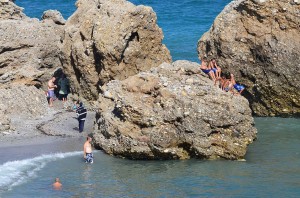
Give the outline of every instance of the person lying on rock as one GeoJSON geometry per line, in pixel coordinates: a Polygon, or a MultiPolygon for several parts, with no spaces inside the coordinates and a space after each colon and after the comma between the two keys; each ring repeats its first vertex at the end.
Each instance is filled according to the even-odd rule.
{"type": "Polygon", "coordinates": [[[233,74],[229,75],[231,76],[230,79],[230,86],[233,93],[233,88],[237,90],[236,91],[239,93],[237,94],[241,94],[245,88],[246,87],[240,84],[237,84],[236,82],[233,74]]]}
{"type": "Polygon", "coordinates": [[[209,69],[209,67],[208,67],[206,58],[203,58],[201,62],[201,64],[200,68],[204,73],[209,75],[214,82],[216,81],[216,78],[213,70],[209,69]]]}

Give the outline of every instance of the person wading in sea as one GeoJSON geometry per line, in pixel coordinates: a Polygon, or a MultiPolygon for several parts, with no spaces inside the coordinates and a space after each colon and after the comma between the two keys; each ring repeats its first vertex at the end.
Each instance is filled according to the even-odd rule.
{"type": "Polygon", "coordinates": [[[92,138],[88,136],[86,142],[84,144],[84,149],[83,147],[84,153],[85,164],[86,163],[93,163],[93,157],[92,150],[92,146],[91,144],[92,138]]]}
{"type": "Polygon", "coordinates": [[[60,179],[59,178],[55,178],[55,181],[52,185],[55,190],[61,190],[62,186],[61,182],[60,184],[60,179]]]}

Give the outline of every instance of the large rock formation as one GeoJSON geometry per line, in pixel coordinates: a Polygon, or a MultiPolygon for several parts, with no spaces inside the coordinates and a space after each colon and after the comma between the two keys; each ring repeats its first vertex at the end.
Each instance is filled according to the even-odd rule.
{"type": "Polygon", "coordinates": [[[217,88],[210,79],[200,71],[198,64],[185,61],[178,61],[172,64],[164,63],[148,72],[142,72],[123,81],[115,80],[111,81],[102,87],[103,96],[99,100],[100,109],[97,115],[97,123],[94,137],[96,146],[103,149],[106,153],[133,159],[186,159],[191,157],[196,158],[211,158],[241,159],[245,155],[247,146],[256,136],[256,130],[253,126],[253,120],[248,102],[243,96],[234,96],[217,88]]]}
{"type": "Polygon", "coordinates": [[[115,79],[124,79],[137,73],[158,65],[164,62],[170,62],[171,58],[168,50],[162,43],[163,35],[161,30],[156,23],[156,15],[150,7],[140,6],[136,6],[124,0],[113,0],[109,1],[101,0],[78,0],[76,4],[79,9],[67,20],[63,42],[63,59],[64,69],[71,77],[77,91],[86,98],[90,100],[95,100],[98,98],[99,86],[101,86],[110,80],[115,79]]]}
{"type": "Polygon", "coordinates": [[[47,102],[44,91],[38,88],[45,86],[48,80],[56,68],[62,66],[59,59],[60,47],[59,49],[60,39],[60,34],[63,33],[61,26],[57,25],[51,21],[41,21],[27,17],[22,11],[22,8],[15,5],[12,1],[4,0],[0,0],[0,89],[0,131],[6,131],[13,130],[12,122],[18,119],[21,121],[33,119],[39,119],[50,112],[47,108],[47,102]]]}
{"type": "Polygon", "coordinates": [[[37,87],[41,87],[52,74],[55,68],[61,67],[61,63],[59,59],[60,50],[59,46],[61,37],[63,30],[61,26],[57,25],[50,21],[40,21],[36,19],[32,19],[23,14],[22,9],[11,2],[7,1],[1,5],[0,9],[1,13],[0,20],[0,87],[9,87],[11,83],[27,85],[34,85],[37,87]]]}
{"type": "Polygon", "coordinates": [[[223,69],[234,73],[239,81],[247,86],[247,90],[245,94],[249,101],[252,109],[255,114],[261,116],[269,116],[300,115],[300,14],[300,5],[298,1],[292,0],[291,1],[281,0],[274,1],[268,0],[261,1],[255,0],[237,0],[228,5],[216,19],[210,30],[202,36],[198,43],[198,48],[200,60],[202,56],[215,57],[223,69]]]}

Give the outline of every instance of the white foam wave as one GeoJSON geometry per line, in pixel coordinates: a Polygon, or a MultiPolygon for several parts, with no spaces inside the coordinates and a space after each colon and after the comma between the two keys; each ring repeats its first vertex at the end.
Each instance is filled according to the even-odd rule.
{"type": "Polygon", "coordinates": [[[46,164],[55,160],[82,154],[82,152],[80,151],[75,151],[77,152],[59,153],[44,155],[42,155],[34,158],[7,162],[2,165],[0,165],[0,192],[3,191],[9,190],[13,187],[21,184],[25,182],[29,179],[35,177],[37,172],[43,168],[46,164]]]}

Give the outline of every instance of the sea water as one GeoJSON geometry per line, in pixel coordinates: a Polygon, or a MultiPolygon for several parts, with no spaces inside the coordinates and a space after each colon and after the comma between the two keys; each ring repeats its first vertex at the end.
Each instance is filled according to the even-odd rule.
{"type": "MultiPolygon", "coordinates": [[[[85,164],[82,160],[82,151],[41,155],[27,159],[19,159],[15,161],[3,162],[0,166],[0,197],[272,197],[300,197],[300,120],[292,118],[287,119],[279,118],[256,118],[255,120],[258,131],[258,140],[249,146],[245,162],[220,160],[216,161],[187,160],[181,161],[135,161],[115,158],[104,154],[100,151],[95,152],[95,164],[85,164]],[[60,177],[63,187],[62,191],[52,191],[51,184],[55,177],[60,177]]],[[[159,25],[163,30],[165,37],[163,41],[171,52],[173,60],[183,59],[197,62],[197,42],[201,35],[209,29],[216,16],[230,0],[130,0],[135,4],[142,4],[152,6],[157,15],[159,25]]],[[[24,7],[27,16],[40,18],[44,10],[53,9],[59,10],[66,19],[75,11],[75,0],[16,0],[17,5],[24,7]]]]}
{"type": "Polygon", "coordinates": [[[250,145],[246,157],[246,161],[236,161],[220,160],[214,161],[193,159],[180,161],[140,161],[121,159],[110,156],[98,151],[95,154],[94,164],[84,164],[82,157],[82,151],[49,154],[21,160],[8,162],[0,165],[0,197],[88,197],[210,197],[299,197],[300,193],[300,128],[299,119],[269,118],[256,118],[255,122],[258,130],[258,139],[250,145]],[[53,190],[51,186],[55,177],[59,177],[63,185],[62,191],[53,190]]]}

